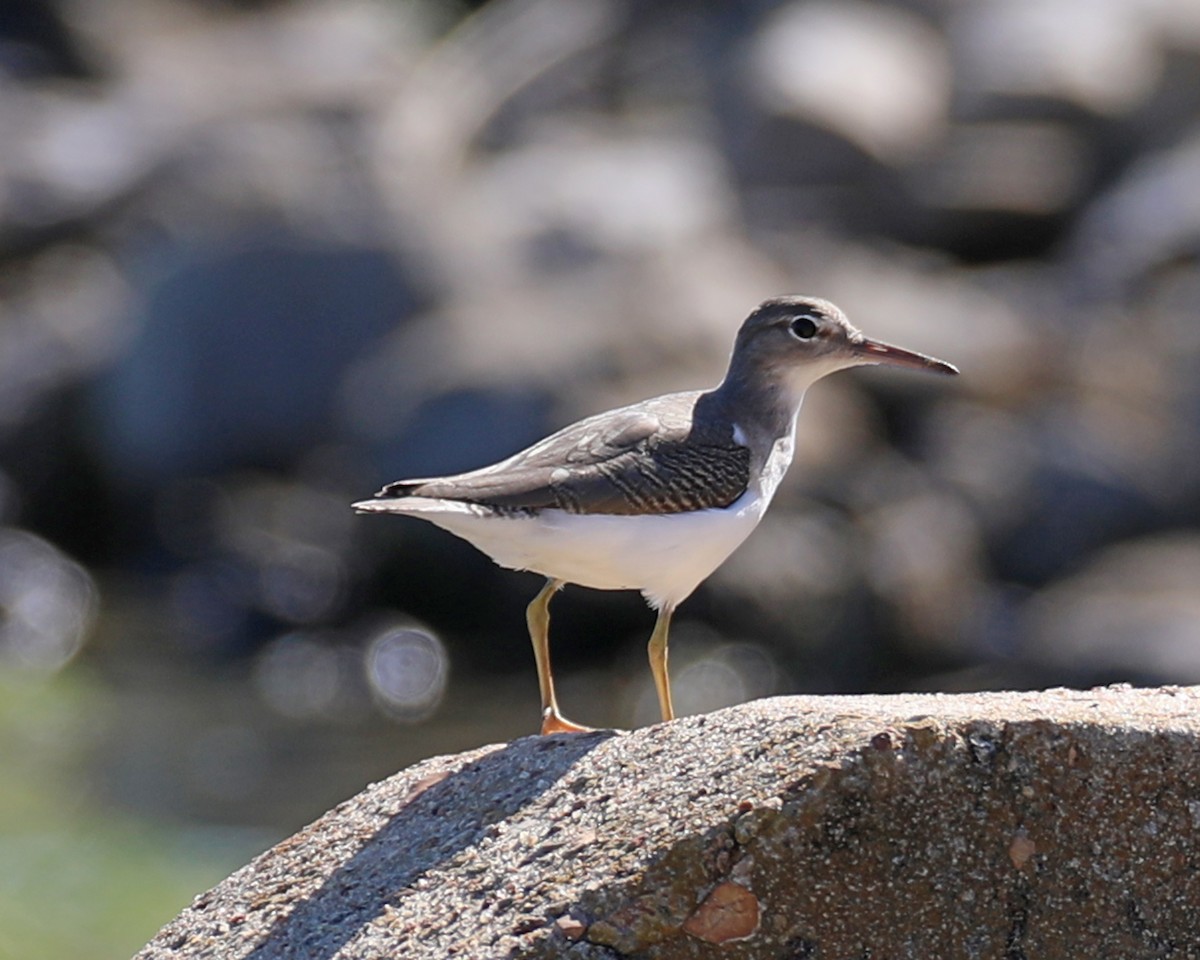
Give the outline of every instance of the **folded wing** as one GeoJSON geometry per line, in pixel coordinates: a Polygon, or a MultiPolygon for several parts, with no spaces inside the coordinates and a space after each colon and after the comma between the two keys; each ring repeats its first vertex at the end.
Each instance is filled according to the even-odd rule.
{"type": "Polygon", "coordinates": [[[455,476],[401,481],[385,486],[370,505],[375,509],[386,508],[379,500],[416,498],[458,501],[492,508],[500,512],[536,511],[550,507],[581,514],[675,513],[728,506],[748,488],[750,469],[750,450],[733,439],[732,425],[707,423],[703,430],[693,425],[692,410],[700,393],[673,394],[579,421],[502,462],[455,476]]]}

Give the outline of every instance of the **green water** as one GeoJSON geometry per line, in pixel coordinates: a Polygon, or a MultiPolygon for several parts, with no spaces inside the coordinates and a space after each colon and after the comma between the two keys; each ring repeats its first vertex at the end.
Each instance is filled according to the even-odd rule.
{"type": "Polygon", "coordinates": [[[128,813],[117,813],[97,795],[86,774],[88,750],[104,723],[107,706],[102,687],[70,673],[47,679],[0,672],[0,960],[126,960],[198,893],[213,885],[270,841],[244,832],[181,826],[139,820],[128,813]]]}

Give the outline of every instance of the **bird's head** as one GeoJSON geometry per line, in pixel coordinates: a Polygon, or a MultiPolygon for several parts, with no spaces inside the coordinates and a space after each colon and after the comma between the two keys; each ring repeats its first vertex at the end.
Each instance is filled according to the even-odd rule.
{"type": "Polygon", "coordinates": [[[738,332],[730,365],[730,374],[743,379],[748,377],[783,387],[797,400],[813,382],[840,369],[864,365],[889,365],[946,374],[957,374],[957,368],[941,360],[869,338],[851,324],[841,309],[828,300],[803,296],[785,296],[766,300],[749,315],[738,332]]]}

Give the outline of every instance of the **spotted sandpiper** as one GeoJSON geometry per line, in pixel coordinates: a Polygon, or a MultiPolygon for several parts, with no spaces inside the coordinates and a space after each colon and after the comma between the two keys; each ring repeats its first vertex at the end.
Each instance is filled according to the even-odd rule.
{"type": "Polygon", "coordinates": [[[562,717],[557,703],[549,655],[549,601],[568,582],[599,589],[638,589],[658,615],[647,650],[664,722],[674,717],[667,667],[668,632],[674,609],[741,544],[759,523],[791,461],[797,415],[808,386],[843,367],[883,364],[956,375],[957,368],[940,360],[865,337],[832,302],[814,297],[788,296],[766,300],[747,317],[737,334],[725,379],[715,389],[668,394],[586,418],[493,465],[453,476],[403,480],[386,485],[373,499],[353,504],[358,512],[405,514],[425,519],[471,542],[501,566],[543,574],[547,581],[526,610],[541,691],[542,733],[588,730],[562,717]]]}

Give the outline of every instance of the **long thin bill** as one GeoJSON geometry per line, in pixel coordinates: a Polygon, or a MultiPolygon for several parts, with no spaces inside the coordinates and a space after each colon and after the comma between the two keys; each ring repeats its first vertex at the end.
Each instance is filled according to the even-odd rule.
{"type": "Polygon", "coordinates": [[[855,351],[862,359],[863,363],[889,365],[933,372],[949,375],[957,375],[959,371],[955,366],[944,361],[880,341],[865,339],[855,345],[855,351]]]}

